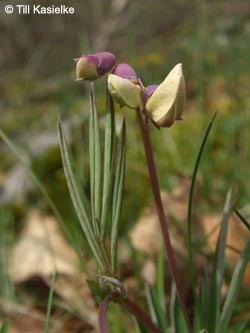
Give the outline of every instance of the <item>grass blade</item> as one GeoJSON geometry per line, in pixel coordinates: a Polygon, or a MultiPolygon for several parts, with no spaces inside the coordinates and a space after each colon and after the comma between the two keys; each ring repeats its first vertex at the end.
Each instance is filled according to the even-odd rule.
{"type": "Polygon", "coordinates": [[[157,257],[156,274],[156,288],[158,296],[159,299],[162,305],[162,308],[166,308],[164,306],[164,298],[165,292],[164,283],[165,281],[164,276],[165,258],[165,253],[164,248],[162,245],[161,248],[159,252],[157,257]]]}
{"type": "Polygon", "coordinates": [[[219,323],[218,329],[217,331],[218,333],[227,331],[228,326],[233,310],[238,292],[240,288],[242,279],[245,271],[246,266],[249,260],[250,250],[250,240],[249,238],[246,242],[245,246],[239,259],[234,271],[229,288],[227,294],[224,304],[221,317],[219,323]]]}
{"type": "Polygon", "coordinates": [[[199,331],[208,327],[208,305],[209,305],[208,301],[209,297],[207,273],[205,270],[201,278],[199,290],[199,296],[198,294],[195,301],[194,316],[194,332],[201,332],[199,331]]]}
{"type": "MultiPolygon", "coordinates": [[[[39,189],[46,200],[52,211],[59,221],[63,221],[63,219],[44,187],[43,185],[38,178],[35,173],[31,168],[26,160],[18,150],[14,144],[12,142],[0,128],[0,136],[1,138],[5,143],[8,147],[14,154],[24,167],[25,169],[29,174],[33,181],[39,189]]],[[[64,225],[64,223],[61,224],[64,225]]]]}
{"type": "Polygon", "coordinates": [[[92,222],[94,226],[95,235],[100,238],[100,224],[99,226],[101,215],[101,200],[100,196],[101,186],[101,154],[100,135],[97,110],[95,102],[94,89],[93,83],[91,81],[90,86],[90,100],[89,129],[89,146],[90,168],[90,172],[91,194],[92,216],[92,222]]]}
{"type": "Polygon", "coordinates": [[[84,232],[87,240],[92,251],[96,259],[101,270],[105,272],[106,268],[104,260],[96,239],[94,235],[93,229],[88,217],[87,212],[82,202],[81,196],[81,192],[72,169],[72,164],[70,160],[70,157],[68,148],[60,119],[59,118],[58,125],[59,137],[61,153],[63,166],[67,183],[71,197],[73,203],[81,225],[84,232]]]}
{"type": "Polygon", "coordinates": [[[117,245],[118,229],[120,218],[122,206],[123,190],[124,185],[125,167],[125,152],[126,146],[125,142],[126,132],[125,120],[123,119],[119,137],[118,141],[118,145],[116,155],[114,187],[113,193],[112,208],[111,242],[110,246],[111,248],[111,256],[112,270],[114,271],[116,270],[117,252],[117,245]]]}
{"type": "Polygon", "coordinates": [[[9,329],[9,322],[8,321],[4,321],[1,326],[0,331],[0,333],[8,333],[9,329]]]}
{"type": "Polygon", "coordinates": [[[152,321],[156,323],[162,333],[166,333],[167,332],[167,328],[166,315],[162,306],[162,302],[159,298],[158,294],[154,288],[148,284],[146,284],[146,293],[149,306],[151,315],[152,321]]]}
{"type": "Polygon", "coordinates": [[[224,208],[223,214],[221,222],[221,227],[218,239],[215,253],[213,257],[212,278],[209,296],[208,322],[208,332],[211,333],[216,332],[216,327],[218,323],[218,318],[220,306],[221,290],[223,278],[224,270],[224,260],[225,256],[226,242],[228,227],[228,222],[230,214],[231,208],[231,190],[229,190],[225,203],[224,208]]]}
{"type": "Polygon", "coordinates": [[[171,333],[186,333],[189,331],[188,330],[185,319],[178,301],[176,293],[176,289],[174,284],[172,284],[171,292],[170,307],[170,315],[171,329],[171,333]]]}
{"type": "Polygon", "coordinates": [[[250,224],[248,222],[238,210],[234,209],[235,214],[236,214],[243,223],[247,228],[250,232],[250,224]]]}
{"type": "Polygon", "coordinates": [[[113,152],[113,148],[115,133],[114,105],[113,100],[110,95],[107,88],[106,93],[106,104],[105,127],[105,134],[104,157],[104,164],[103,187],[103,199],[102,206],[101,229],[101,237],[103,240],[107,231],[108,218],[108,214],[110,210],[110,204],[111,202],[110,197],[112,193],[111,188],[111,168],[113,152]]]}
{"type": "Polygon", "coordinates": [[[49,324],[51,315],[51,311],[53,298],[55,284],[56,276],[56,271],[54,271],[52,276],[50,289],[48,301],[47,308],[46,318],[45,325],[45,333],[49,333],[49,324]]]}
{"type": "Polygon", "coordinates": [[[0,129],[0,137],[5,143],[12,152],[23,166],[28,174],[29,174],[32,180],[42,194],[48,205],[52,211],[57,220],[60,224],[64,232],[71,244],[75,249],[79,256],[80,258],[79,250],[76,246],[73,238],[71,234],[68,230],[67,225],[48,193],[43,185],[39,179],[26,160],[16,147],[14,143],[10,140],[4,132],[0,129]]]}
{"type": "Polygon", "coordinates": [[[14,227],[12,219],[12,215],[9,210],[0,207],[0,283],[0,297],[7,300],[14,299],[14,287],[6,270],[11,244],[15,237],[14,227]]]}
{"type": "Polygon", "coordinates": [[[248,318],[243,324],[242,329],[241,327],[240,333],[244,333],[246,329],[250,327],[250,319],[248,318]]]}
{"type": "Polygon", "coordinates": [[[188,209],[188,220],[187,229],[188,249],[188,253],[189,267],[191,278],[192,287],[194,295],[195,295],[195,277],[193,260],[192,237],[192,215],[193,197],[196,178],[199,166],[201,159],[207,140],[217,114],[216,112],[208,126],[204,136],[198,153],[193,172],[190,190],[189,196],[188,209]]]}
{"type": "Polygon", "coordinates": [[[224,271],[224,264],[225,254],[226,244],[228,229],[228,224],[231,211],[231,196],[232,192],[230,188],[226,200],[225,204],[221,223],[221,229],[219,234],[219,238],[217,244],[216,254],[217,258],[216,277],[216,290],[217,292],[216,311],[218,315],[220,307],[221,291],[222,286],[224,271]]]}

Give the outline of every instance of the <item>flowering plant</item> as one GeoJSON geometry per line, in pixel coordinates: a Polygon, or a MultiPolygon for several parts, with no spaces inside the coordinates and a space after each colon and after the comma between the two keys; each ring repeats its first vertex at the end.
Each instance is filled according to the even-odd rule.
{"type": "MultiPolygon", "coordinates": [[[[98,113],[96,108],[93,82],[90,82],[89,135],[90,173],[90,201],[89,205],[76,180],[72,169],[65,137],[62,125],[59,120],[59,133],[62,158],[66,177],[71,197],[91,250],[96,260],[99,269],[98,280],[88,280],[89,286],[93,293],[102,299],[99,311],[99,327],[101,333],[106,333],[105,315],[108,302],[117,302],[126,308],[136,319],[139,325],[137,328],[138,332],[144,332],[143,326],[150,332],[177,332],[184,333],[199,332],[218,333],[225,332],[228,327],[234,304],[239,287],[239,282],[242,278],[250,252],[250,240],[248,239],[236,268],[230,285],[228,294],[222,307],[220,296],[222,286],[223,266],[226,244],[226,237],[228,221],[231,205],[231,193],[229,193],[226,201],[219,238],[212,268],[212,279],[209,283],[204,276],[203,284],[197,285],[195,278],[193,259],[192,236],[192,208],[193,192],[197,171],[204,147],[215,118],[214,116],[205,133],[195,165],[190,192],[189,201],[187,230],[188,244],[188,254],[191,283],[194,301],[192,317],[182,290],[180,278],[168,230],[168,223],[163,207],[150,137],[150,124],[155,125],[158,129],[172,126],[177,120],[181,120],[185,105],[185,81],[181,64],[177,64],[170,72],[162,83],[158,85],[154,84],[145,87],[133,68],[125,63],[115,65],[115,58],[110,52],[102,52],[84,56],[77,60],[76,73],[77,79],[92,81],[102,76],[112,70],[107,79],[105,129],[104,152],[101,151],[100,134],[98,122],[98,113]],[[162,304],[163,295],[158,294],[152,286],[148,286],[148,300],[151,310],[150,316],[140,308],[135,301],[131,300],[119,278],[118,271],[117,243],[119,234],[119,225],[122,206],[126,151],[126,133],[125,118],[117,137],[115,133],[114,101],[121,106],[126,106],[135,112],[142,137],[156,210],[160,224],[163,242],[174,287],[171,302],[173,311],[168,324],[166,309],[162,304]],[[209,294],[209,285],[212,285],[212,292],[209,294]]],[[[249,224],[240,216],[246,226],[250,229],[249,224]]],[[[162,285],[164,280],[161,275],[162,285]]]]}
{"type": "MultiPolygon", "coordinates": [[[[195,275],[193,260],[192,217],[193,194],[197,173],[206,142],[215,120],[215,115],[206,129],[195,163],[189,197],[187,229],[189,271],[192,295],[192,304],[188,306],[182,290],[181,280],[169,234],[168,223],[163,207],[155,164],[150,135],[150,130],[155,127],[159,129],[173,126],[177,120],[181,120],[185,106],[185,82],[181,64],[176,65],[159,85],[153,84],[145,87],[133,68],[127,64],[116,64],[115,56],[109,52],[98,52],[93,54],[83,55],[76,60],[76,80],[89,81],[89,152],[90,182],[89,197],[84,191],[77,178],[61,120],[58,123],[58,130],[62,161],[69,192],[90,250],[97,265],[96,278],[86,280],[92,292],[100,301],[98,322],[101,333],[108,331],[105,321],[107,307],[110,302],[115,302],[126,308],[136,319],[135,332],[173,333],[214,333],[229,332],[230,322],[240,285],[250,254],[250,240],[248,236],[234,271],[225,300],[221,298],[224,270],[224,264],[229,216],[232,209],[231,200],[231,191],[229,191],[225,204],[215,252],[213,256],[210,277],[205,269],[198,282],[195,275]],[[123,118],[118,135],[116,134],[115,103],[129,108],[135,113],[141,133],[156,211],[160,224],[164,248],[173,283],[169,311],[166,310],[164,299],[164,280],[163,267],[159,270],[158,279],[159,288],[149,285],[145,286],[149,311],[143,310],[127,292],[120,278],[118,267],[119,261],[117,246],[122,208],[126,153],[126,122],[123,118]],[[99,117],[95,98],[93,81],[110,72],[107,79],[106,94],[105,133],[102,141],[99,126],[99,117]]],[[[0,136],[23,164],[44,196],[59,222],[64,225],[63,218],[44,187],[23,156],[0,128],[0,136]]],[[[250,225],[239,211],[233,209],[249,231],[250,225]]],[[[240,332],[244,333],[249,322],[245,322],[240,332]]]]}

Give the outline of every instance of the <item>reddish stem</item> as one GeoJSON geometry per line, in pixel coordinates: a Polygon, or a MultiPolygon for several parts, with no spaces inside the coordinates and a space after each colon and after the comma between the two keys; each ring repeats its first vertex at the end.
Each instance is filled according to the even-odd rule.
{"type": "Polygon", "coordinates": [[[98,320],[100,333],[108,333],[108,330],[105,323],[105,318],[107,307],[109,302],[113,301],[113,300],[118,296],[114,294],[110,294],[105,297],[100,306],[99,311],[98,320]]]}
{"type": "Polygon", "coordinates": [[[129,312],[136,317],[137,320],[143,324],[153,333],[161,333],[160,329],[154,324],[146,313],[135,303],[130,299],[127,296],[123,301],[123,303],[129,312]]]}
{"type": "Polygon", "coordinates": [[[154,159],[150,137],[149,130],[148,121],[144,124],[139,108],[136,111],[139,124],[143,140],[144,148],[147,161],[148,167],[154,199],[155,205],[159,220],[166,253],[168,260],[169,267],[171,275],[176,287],[176,291],[178,299],[184,315],[189,330],[191,333],[191,324],[186,305],[184,296],[181,290],[181,287],[179,277],[171,243],[168,228],[168,223],[165,214],[162,202],[156,169],[154,159]]]}

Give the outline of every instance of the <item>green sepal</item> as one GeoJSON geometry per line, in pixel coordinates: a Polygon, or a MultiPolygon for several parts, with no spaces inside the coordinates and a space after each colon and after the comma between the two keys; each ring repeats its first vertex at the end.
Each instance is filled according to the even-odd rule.
{"type": "Polygon", "coordinates": [[[86,281],[90,290],[91,291],[93,295],[97,297],[97,300],[98,302],[102,300],[106,295],[105,291],[100,288],[100,285],[98,281],[89,279],[86,279],[86,281]]]}

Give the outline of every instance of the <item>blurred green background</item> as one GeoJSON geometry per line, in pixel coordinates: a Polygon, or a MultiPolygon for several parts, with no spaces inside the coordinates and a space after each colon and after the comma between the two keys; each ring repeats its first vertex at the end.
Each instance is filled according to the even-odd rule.
{"type": "MultiPolygon", "coordinates": [[[[75,81],[75,66],[73,59],[84,53],[105,50],[115,53],[118,62],[126,62],[132,65],[145,85],[161,82],[176,63],[182,62],[187,86],[187,107],[182,120],[169,129],[151,129],[161,187],[167,190],[174,188],[180,176],[191,177],[197,153],[204,133],[213,114],[218,111],[217,118],[204,154],[199,173],[200,192],[197,204],[201,213],[221,213],[227,190],[232,186],[234,203],[239,208],[248,205],[250,193],[250,2],[246,0],[213,1],[197,0],[75,0],[54,1],[55,5],[64,4],[75,7],[75,15],[6,15],[3,9],[6,3],[18,4],[18,1],[1,1],[0,18],[0,126],[22,152],[44,184],[62,213],[69,222],[69,228],[76,219],[65,183],[59,152],[56,127],[58,113],[64,118],[80,178],[88,189],[88,88],[86,83],[75,81]]],[[[18,232],[22,227],[23,218],[34,206],[45,212],[49,210],[42,196],[29,179],[5,144],[0,141],[0,209],[8,212],[14,222],[13,233],[18,232]]],[[[129,229],[144,208],[152,202],[146,166],[134,112],[130,110],[118,110],[117,115],[118,123],[123,113],[127,121],[127,167],[123,216],[124,231],[129,229]]],[[[103,130],[102,116],[105,108],[104,77],[96,83],[99,111],[103,130]]],[[[40,5],[51,5],[52,1],[40,0],[40,5]]],[[[24,3],[35,4],[39,2],[31,0],[24,3]]]]}

